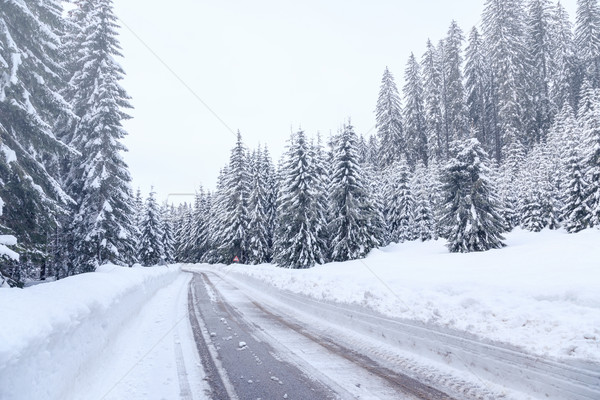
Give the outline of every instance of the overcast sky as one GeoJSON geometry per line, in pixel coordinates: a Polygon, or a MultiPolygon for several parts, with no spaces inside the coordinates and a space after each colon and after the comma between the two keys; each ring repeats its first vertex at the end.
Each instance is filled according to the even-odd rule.
{"type": "MultiPolygon", "coordinates": [[[[213,190],[219,170],[226,164],[235,141],[234,131],[240,130],[246,145],[252,149],[259,144],[268,144],[275,162],[281,154],[291,130],[301,127],[309,134],[335,132],[349,116],[358,134],[374,133],[374,111],[383,70],[387,65],[395,76],[400,89],[403,84],[403,72],[409,55],[413,51],[420,61],[428,37],[435,43],[445,35],[452,19],[457,21],[467,36],[472,26],[479,24],[484,0],[373,0],[298,0],[169,0],[168,5],[158,1],[115,0],[116,13],[124,25],[120,38],[125,58],[121,61],[128,75],[123,84],[132,98],[134,118],[124,125],[130,134],[124,142],[130,150],[125,156],[132,172],[134,189],[140,187],[145,194],[154,186],[161,200],[172,194],[193,193],[200,184],[213,190]],[[185,83],[218,117],[212,114],[179,80],[185,83]]],[[[576,0],[562,0],[574,21],[576,0]]],[[[170,200],[177,202],[191,200],[185,197],[170,196],[170,200]]]]}

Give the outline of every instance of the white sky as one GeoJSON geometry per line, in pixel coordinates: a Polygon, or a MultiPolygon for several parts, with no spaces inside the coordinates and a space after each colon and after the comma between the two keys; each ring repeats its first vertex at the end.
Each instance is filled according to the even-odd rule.
{"type": "MultiPolygon", "coordinates": [[[[125,156],[132,172],[134,189],[140,187],[145,194],[153,184],[161,200],[174,193],[193,193],[201,184],[213,190],[220,167],[226,165],[236,137],[196,99],[140,41],[135,34],[155,53],[234,131],[239,129],[247,146],[254,148],[260,143],[269,145],[274,162],[280,157],[291,129],[301,127],[309,134],[335,132],[349,116],[358,133],[368,133],[375,123],[374,111],[382,73],[387,65],[394,74],[399,88],[403,85],[403,72],[411,50],[420,60],[428,37],[435,43],[445,35],[452,19],[457,20],[467,37],[472,25],[479,24],[484,0],[372,0],[305,0],[301,1],[279,0],[169,0],[168,5],[160,1],[128,1],[115,1],[116,14],[130,29],[122,28],[120,38],[125,58],[121,61],[128,75],[123,84],[132,97],[134,119],[125,124],[129,134],[125,142],[130,151],[125,156]]],[[[562,0],[574,21],[576,0],[562,0]]],[[[170,196],[171,201],[187,201],[191,198],[170,196]]]]}

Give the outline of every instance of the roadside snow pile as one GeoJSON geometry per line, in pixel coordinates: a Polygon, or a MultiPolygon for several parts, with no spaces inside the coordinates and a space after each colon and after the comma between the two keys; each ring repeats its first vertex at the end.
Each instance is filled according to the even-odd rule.
{"type": "Polygon", "coordinates": [[[25,289],[0,289],[0,315],[2,319],[0,326],[0,398],[4,400],[13,399],[54,399],[65,398],[69,385],[85,370],[86,364],[95,358],[102,357],[102,350],[124,323],[138,313],[142,306],[161,288],[173,282],[180,272],[180,267],[126,268],[111,265],[100,267],[97,272],[79,275],[55,282],[35,286],[25,289]]]}
{"type": "Polygon", "coordinates": [[[360,305],[392,317],[421,321],[472,333],[490,339],[512,344],[532,353],[560,358],[585,359],[600,362],[600,230],[589,230],[570,235],[562,231],[545,231],[538,233],[517,230],[507,235],[507,248],[480,253],[449,254],[442,241],[403,243],[372,251],[365,260],[329,264],[306,270],[286,270],[269,265],[222,267],[223,270],[260,279],[278,288],[308,295],[316,299],[360,305]]]}

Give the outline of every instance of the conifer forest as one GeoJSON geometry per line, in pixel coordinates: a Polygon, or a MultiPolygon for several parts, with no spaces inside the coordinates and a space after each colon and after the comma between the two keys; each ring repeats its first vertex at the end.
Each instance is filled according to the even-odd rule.
{"type": "Polygon", "coordinates": [[[576,16],[569,16],[561,4],[552,0],[486,0],[480,25],[471,29],[450,21],[446,36],[427,42],[425,54],[407,54],[405,71],[391,71],[382,64],[382,77],[372,77],[380,96],[372,101],[376,131],[357,132],[349,118],[336,133],[325,135],[299,130],[290,135],[284,155],[272,154],[268,147],[247,148],[241,126],[227,164],[222,166],[216,188],[199,188],[194,202],[177,205],[164,203],[153,193],[134,192],[130,171],[123,157],[130,97],[121,83],[126,73],[120,64],[119,23],[110,0],[75,0],[73,9],[65,13],[61,0],[0,0],[0,285],[21,286],[26,280],[65,277],[91,271],[104,264],[153,266],[166,263],[255,264],[272,263],[284,268],[301,269],[329,262],[362,259],[373,249],[397,242],[445,239],[449,252],[477,252],[504,247],[504,234],[517,227],[532,231],[564,228],[569,234],[600,225],[600,5],[598,0],[578,0],[576,16]]]}

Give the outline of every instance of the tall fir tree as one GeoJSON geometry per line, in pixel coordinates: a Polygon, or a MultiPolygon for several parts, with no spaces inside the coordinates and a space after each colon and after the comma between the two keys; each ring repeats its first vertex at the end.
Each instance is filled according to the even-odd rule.
{"type": "Polygon", "coordinates": [[[489,68],[484,48],[483,40],[477,28],[473,27],[469,36],[469,42],[466,50],[465,77],[466,104],[468,119],[468,125],[475,131],[475,136],[487,151],[491,150],[491,145],[492,141],[489,135],[489,124],[488,120],[489,106],[489,68]]]}
{"type": "Polygon", "coordinates": [[[313,160],[310,155],[310,147],[303,130],[291,136],[288,150],[282,166],[279,196],[277,212],[277,229],[275,237],[274,254],[274,260],[279,266],[296,269],[309,268],[317,264],[324,264],[326,257],[326,243],[321,240],[319,233],[326,222],[320,219],[317,210],[317,187],[313,160]]]}
{"type": "Polygon", "coordinates": [[[561,211],[564,222],[565,229],[570,233],[578,232],[590,226],[592,214],[587,201],[586,196],[589,192],[588,184],[585,179],[585,169],[578,142],[576,142],[577,138],[570,138],[564,151],[566,154],[566,178],[564,194],[564,205],[561,211]]]}
{"type": "Polygon", "coordinates": [[[554,74],[555,67],[554,58],[554,40],[551,26],[553,22],[553,4],[548,0],[531,0],[529,4],[526,23],[527,29],[528,71],[528,81],[531,98],[532,116],[529,129],[533,137],[531,139],[535,144],[545,140],[552,123],[552,119],[557,110],[552,109],[550,88],[551,78],[554,74]]]}
{"type": "Polygon", "coordinates": [[[596,89],[589,95],[591,105],[588,111],[582,114],[581,119],[583,142],[585,146],[585,151],[583,155],[585,166],[585,178],[588,184],[588,189],[586,195],[586,201],[591,213],[590,226],[600,226],[600,89],[596,89]]]}
{"type": "Polygon", "coordinates": [[[248,230],[249,214],[248,203],[249,199],[250,177],[248,169],[248,154],[242,140],[241,134],[238,130],[236,145],[232,150],[223,188],[223,200],[222,233],[221,242],[218,249],[220,258],[223,263],[230,264],[234,262],[236,256],[240,263],[247,263],[249,252],[249,234],[248,230]]]}
{"type": "Polygon", "coordinates": [[[575,33],[575,40],[577,51],[577,55],[581,65],[583,79],[589,80],[593,88],[600,88],[600,7],[597,0],[577,0],[577,7],[575,33]]]}
{"type": "Polygon", "coordinates": [[[164,256],[163,238],[164,234],[162,229],[163,223],[161,220],[161,211],[155,199],[155,193],[152,189],[146,201],[144,215],[141,224],[141,230],[139,243],[138,258],[139,262],[144,266],[154,266],[160,263],[164,256]]]}
{"type": "Polygon", "coordinates": [[[524,123],[526,122],[524,105],[528,103],[528,99],[524,60],[526,60],[525,41],[523,22],[524,11],[522,0],[486,0],[482,21],[485,43],[490,61],[491,93],[491,100],[494,104],[491,117],[493,130],[492,134],[494,155],[498,162],[509,156],[503,153],[510,151],[509,146],[517,150],[517,142],[524,144],[527,140],[524,123]]]}
{"type": "Polygon", "coordinates": [[[577,99],[579,91],[578,82],[576,50],[573,35],[573,27],[567,12],[562,4],[558,2],[554,10],[552,17],[552,24],[550,25],[552,45],[552,58],[554,66],[550,79],[550,95],[553,111],[559,112],[567,102],[572,109],[577,108],[577,99]]]}
{"type": "Polygon", "coordinates": [[[463,82],[463,61],[462,48],[464,40],[463,32],[456,22],[452,21],[446,38],[444,42],[444,72],[446,84],[445,85],[445,101],[444,108],[445,112],[446,140],[446,149],[452,141],[460,139],[467,136],[469,131],[467,125],[465,105],[465,94],[463,82]]]}
{"type": "Polygon", "coordinates": [[[261,147],[253,152],[251,158],[250,184],[249,203],[249,215],[248,229],[249,241],[248,264],[260,264],[268,262],[271,256],[271,250],[269,240],[270,235],[268,221],[268,202],[269,180],[267,167],[264,163],[261,147]]]}
{"type": "Polygon", "coordinates": [[[406,136],[406,154],[411,165],[415,165],[419,162],[427,164],[428,158],[427,135],[426,129],[423,84],[421,74],[420,66],[412,52],[405,71],[405,84],[403,89],[405,102],[404,113],[404,120],[406,136]]]}
{"type": "Polygon", "coordinates": [[[431,182],[429,182],[430,176],[425,165],[419,164],[416,168],[411,181],[410,186],[414,195],[415,200],[413,218],[413,222],[414,238],[423,241],[432,240],[435,235],[435,219],[431,196],[431,182]]]}
{"type": "Polygon", "coordinates": [[[170,264],[174,263],[176,259],[175,256],[175,243],[173,221],[173,214],[172,206],[170,206],[165,202],[161,208],[160,220],[162,224],[160,226],[162,234],[161,240],[162,250],[163,250],[162,257],[165,263],[170,264]]]}
{"type": "Polygon", "coordinates": [[[60,36],[64,29],[61,3],[57,0],[38,1],[24,0],[8,0],[2,2],[0,9],[0,147],[10,158],[0,163],[0,195],[6,203],[0,222],[10,233],[18,238],[21,249],[20,264],[36,266],[32,272],[39,272],[39,268],[47,262],[46,242],[48,236],[54,232],[59,221],[73,200],[62,190],[58,173],[61,159],[73,153],[72,149],[60,142],[54,134],[53,125],[60,114],[72,114],[69,106],[57,90],[64,84],[62,70],[60,66],[60,36]]]}
{"type": "Polygon", "coordinates": [[[493,185],[490,180],[491,172],[487,165],[487,155],[476,139],[470,139],[463,142],[458,142],[453,149],[453,156],[449,161],[442,175],[444,198],[444,214],[441,222],[446,228],[448,242],[447,246],[451,252],[465,252],[481,251],[504,247],[502,233],[506,227],[500,213],[500,207],[493,185]]]}
{"type": "Polygon", "coordinates": [[[414,223],[415,201],[410,187],[411,175],[410,169],[405,160],[401,160],[386,170],[385,209],[384,213],[389,237],[392,242],[403,242],[408,240],[412,240],[417,236],[414,232],[414,223]]]}
{"type": "Polygon", "coordinates": [[[133,215],[130,171],[121,154],[127,150],[121,141],[127,134],[122,125],[122,121],[130,118],[123,110],[131,107],[128,95],[118,82],[124,78],[124,71],[114,58],[121,56],[117,30],[117,19],[113,11],[112,0],[83,0],[76,4],[81,7],[89,7],[89,14],[83,23],[82,29],[85,36],[77,65],[82,66],[73,76],[70,84],[77,89],[72,98],[73,109],[79,119],[70,144],[81,153],[73,162],[68,175],[69,192],[76,202],[75,214],[71,227],[75,235],[74,249],[77,255],[75,263],[81,271],[92,271],[102,263],[131,264],[135,256],[135,229],[132,219],[133,215]]]}
{"type": "Polygon", "coordinates": [[[429,39],[427,42],[427,48],[421,62],[422,68],[425,109],[426,132],[428,147],[428,160],[435,160],[439,162],[443,160],[446,154],[444,148],[443,131],[443,105],[442,82],[442,64],[439,53],[429,39]]]}
{"type": "Polygon", "coordinates": [[[402,110],[399,93],[393,76],[386,66],[382,79],[380,90],[376,108],[376,124],[378,131],[380,146],[380,161],[382,168],[392,164],[402,156],[406,154],[406,141],[402,118],[402,110]]]}
{"type": "Polygon", "coordinates": [[[358,162],[357,145],[357,138],[352,126],[347,124],[337,139],[334,155],[330,187],[331,195],[332,219],[329,225],[329,230],[331,237],[331,258],[335,261],[343,261],[364,257],[372,249],[379,245],[378,236],[379,227],[375,225],[378,221],[376,211],[373,205],[366,187],[362,170],[358,162]]]}

